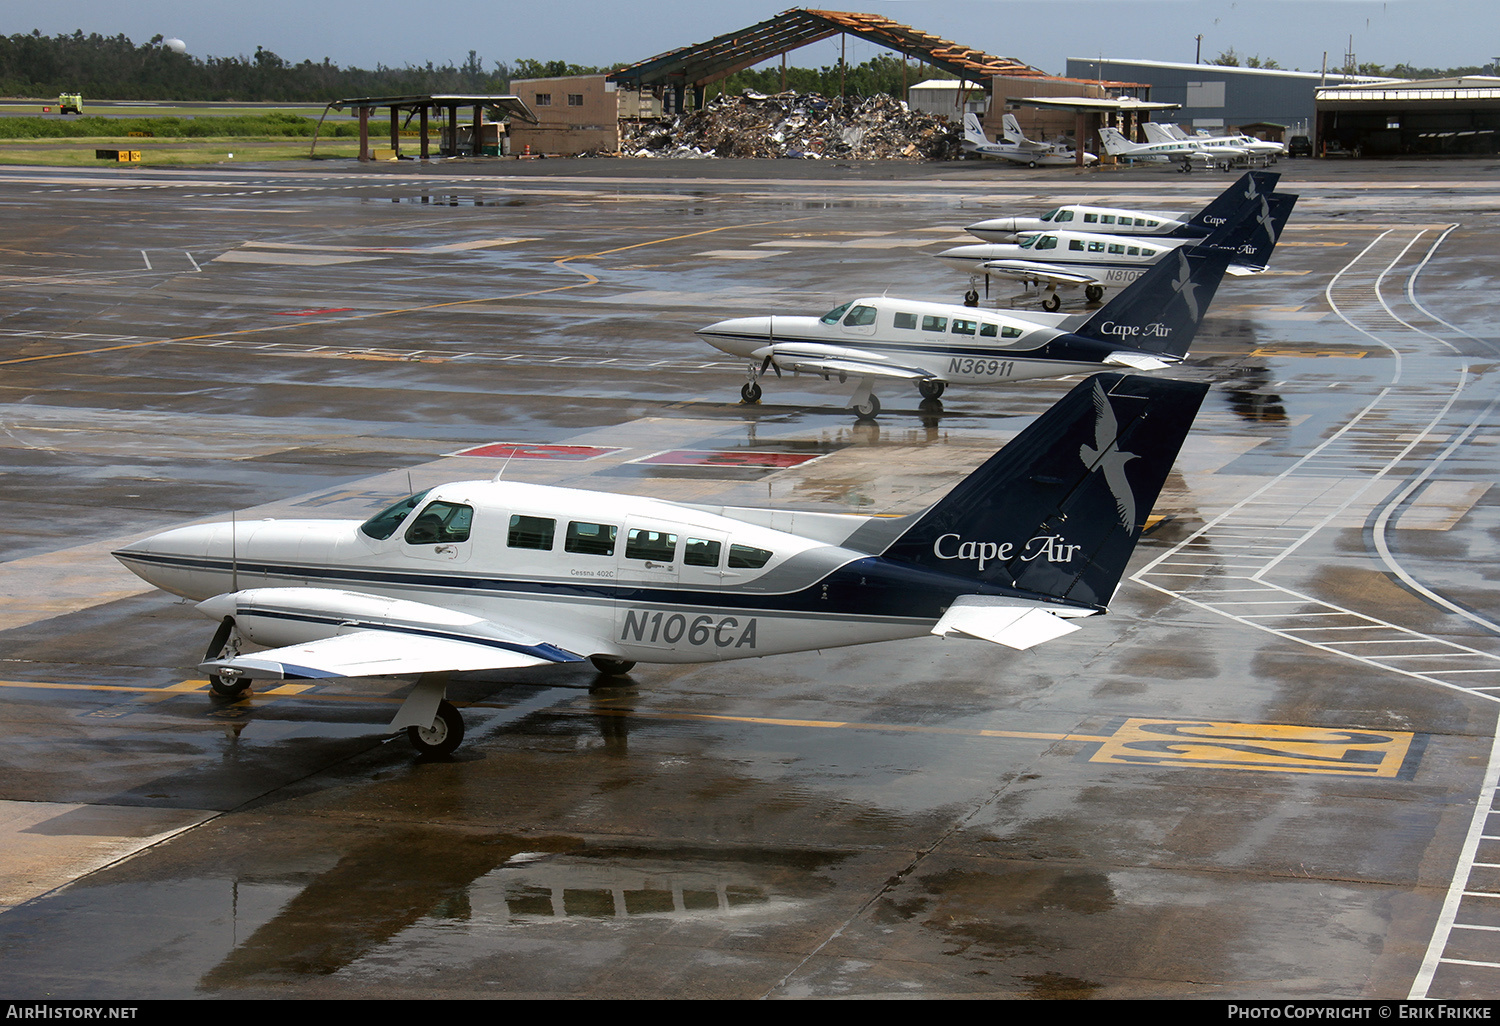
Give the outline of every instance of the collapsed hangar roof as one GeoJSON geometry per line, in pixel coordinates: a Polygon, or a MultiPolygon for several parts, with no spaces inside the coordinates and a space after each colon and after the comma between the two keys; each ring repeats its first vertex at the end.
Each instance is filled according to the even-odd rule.
{"type": "Polygon", "coordinates": [[[903,25],[878,15],[794,8],[753,26],[694,45],[682,47],[620,69],[606,77],[612,82],[638,89],[669,83],[702,87],[778,55],[844,32],[915,58],[988,89],[991,76],[1051,78],[1046,73],[1014,59],[994,56],[903,25]]]}

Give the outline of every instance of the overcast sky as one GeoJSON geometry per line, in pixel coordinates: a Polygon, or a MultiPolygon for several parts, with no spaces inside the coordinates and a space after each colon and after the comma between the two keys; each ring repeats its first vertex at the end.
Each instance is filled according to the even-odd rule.
{"type": "MultiPolygon", "coordinates": [[[[351,0],[228,2],[216,0],[76,0],[66,3],[25,5],[9,0],[0,32],[124,34],[138,45],[158,34],[182,39],[195,57],[250,55],[260,45],[293,62],[328,58],[342,67],[462,62],[473,48],[488,67],[521,58],[560,59],[583,65],[629,63],[742,28],[794,6],[787,0],[749,0],[732,6],[693,0],[463,0],[351,0]]],[[[1286,68],[1317,71],[1326,51],[1330,68],[1339,66],[1351,41],[1359,62],[1441,67],[1484,64],[1500,54],[1500,3],[1491,0],[944,0],[854,0],[825,6],[882,15],[939,36],[1061,75],[1070,56],[1193,61],[1199,34],[1205,62],[1231,47],[1244,58],[1273,59],[1286,68]]],[[[792,65],[821,66],[837,60],[837,42],[829,41],[790,54],[792,65]]],[[[870,44],[851,38],[848,59],[857,63],[882,51],[870,44]]]]}

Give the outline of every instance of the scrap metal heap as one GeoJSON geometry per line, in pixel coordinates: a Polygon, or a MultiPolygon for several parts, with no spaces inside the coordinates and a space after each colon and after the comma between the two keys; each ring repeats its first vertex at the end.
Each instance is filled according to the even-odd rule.
{"type": "Polygon", "coordinates": [[[961,156],[960,133],[946,117],[910,110],[905,103],[882,93],[866,99],[824,97],[817,94],[783,93],[767,96],[747,91],[744,95],[720,97],[701,110],[660,122],[622,125],[621,155],[643,157],[804,158],[948,160],[961,156]]]}

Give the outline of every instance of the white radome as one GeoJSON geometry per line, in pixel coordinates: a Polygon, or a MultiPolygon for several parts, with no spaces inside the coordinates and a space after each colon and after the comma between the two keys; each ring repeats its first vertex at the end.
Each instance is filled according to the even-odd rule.
{"type": "Polygon", "coordinates": [[[173,52],[182,53],[186,52],[186,43],[182,40],[174,37],[165,39],[162,45],[173,52]]]}

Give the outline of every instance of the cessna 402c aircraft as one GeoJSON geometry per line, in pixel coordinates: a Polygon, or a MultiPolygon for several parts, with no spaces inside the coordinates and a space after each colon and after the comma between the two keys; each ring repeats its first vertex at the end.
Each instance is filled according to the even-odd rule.
{"type": "MultiPolygon", "coordinates": [[[[913,382],[925,402],[939,399],[949,383],[983,384],[1085,373],[1107,364],[1142,371],[1161,369],[1183,359],[1231,260],[1268,261],[1279,230],[1271,213],[1273,201],[1258,193],[1210,237],[1157,263],[1101,309],[1081,321],[1076,315],[1006,312],[885,297],[863,298],[839,305],[823,316],[770,316],[733,318],[699,329],[697,334],[720,350],[750,359],[749,378],[740,393],[746,403],[757,403],[764,392],[760,383],[768,370],[805,372],[857,382],[848,404],[862,420],[877,416],[881,406],[873,391],[876,379],[913,382]]],[[[1280,199],[1289,212],[1294,196],[1280,199]]]]}
{"type": "Polygon", "coordinates": [[[158,588],[198,601],[198,611],[221,623],[202,664],[220,695],[239,695],[253,679],[383,676],[419,678],[392,722],[422,754],[448,754],[462,741],[463,720],[445,696],[448,673],[590,660],[604,674],[623,674],[641,662],[686,663],[745,658],[936,634],[971,637],[1022,650],[1078,629],[1071,620],[1104,612],[1206,391],[1206,385],[1105,373],[1084,381],[927,511],[897,518],[685,505],[645,498],[505,482],[453,482],[404,499],[367,521],[268,521],[187,526],[131,544],[114,554],[126,567],[158,588]],[[243,653],[245,643],[271,648],[243,653]]]}

